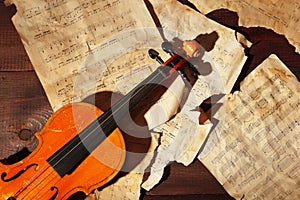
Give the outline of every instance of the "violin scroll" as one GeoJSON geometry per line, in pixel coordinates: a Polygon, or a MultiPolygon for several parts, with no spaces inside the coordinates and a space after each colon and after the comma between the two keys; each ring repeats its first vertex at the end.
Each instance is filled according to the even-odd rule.
{"type": "Polygon", "coordinates": [[[184,73],[184,64],[192,68],[192,64],[187,63],[189,58],[201,56],[201,46],[194,40],[180,42],[179,48],[174,44],[168,42],[163,44],[163,49],[172,56],[168,60],[163,61],[155,50],[148,50],[150,57],[158,61],[161,65],[144,80],[136,86],[121,99],[105,112],[94,106],[83,102],[73,103],[64,106],[55,112],[50,118],[42,130],[36,134],[38,141],[38,145],[34,151],[27,157],[20,162],[9,165],[0,165],[0,200],[33,199],[47,199],[54,200],[58,199],[65,200],[73,194],[80,191],[87,194],[96,188],[104,185],[114,178],[120,170],[125,162],[126,154],[125,141],[122,134],[118,128],[118,122],[127,115],[148,93],[153,92],[157,85],[172,76],[173,72],[177,71],[185,80],[189,82],[188,78],[184,73]]]}

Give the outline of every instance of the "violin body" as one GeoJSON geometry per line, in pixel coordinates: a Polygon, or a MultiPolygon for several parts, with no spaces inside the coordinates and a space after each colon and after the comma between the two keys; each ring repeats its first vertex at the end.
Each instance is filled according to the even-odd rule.
{"type": "Polygon", "coordinates": [[[179,71],[188,58],[200,56],[200,45],[194,40],[192,41],[184,41],[182,49],[178,54],[174,53],[172,49],[164,48],[166,52],[170,53],[171,57],[165,62],[159,57],[157,52],[149,51],[150,56],[161,64],[154,72],[105,112],[94,106],[83,102],[70,104],[64,106],[52,115],[42,130],[36,134],[39,143],[37,147],[28,157],[14,164],[8,165],[0,164],[0,200],[62,200],[66,199],[76,192],[80,191],[86,194],[110,181],[119,171],[122,167],[125,161],[126,152],[124,139],[118,127],[120,120],[127,116],[140,101],[144,99],[146,95],[153,91],[159,83],[171,77],[174,71],[179,71]]]}
{"type": "Polygon", "coordinates": [[[11,165],[0,165],[1,180],[0,181],[0,200],[7,200],[20,199],[29,200],[40,199],[44,200],[51,199],[66,199],[76,192],[81,191],[88,195],[94,189],[103,185],[113,178],[118,172],[124,163],[126,153],[124,140],[120,131],[116,129],[92,152],[83,160],[79,166],[72,170],[72,172],[61,177],[49,163],[47,159],[66,144],[93,121],[103,113],[100,109],[90,104],[84,103],[75,103],[64,106],[52,115],[42,130],[36,134],[39,143],[36,149],[27,157],[23,160],[11,165]]]}

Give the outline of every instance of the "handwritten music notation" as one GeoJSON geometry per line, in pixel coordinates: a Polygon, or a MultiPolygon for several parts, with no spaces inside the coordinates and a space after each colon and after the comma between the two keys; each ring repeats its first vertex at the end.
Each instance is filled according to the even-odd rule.
{"type": "MultiPolygon", "coordinates": [[[[133,9],[129,8],[121,13],[116,15],[112,15],[105,12],[111,9],[118,9],[117,7],[122,3],[118,0],[114,1],[111,3],[104,4],[98,1],[91,0],[86,2],[77,2],[76,5],[70,8],[70,6],[66,7],[72,10],[67,10],[62,6],[67,3],[65,1],[61,1],[53,3],[47,2],[44,6],[43,3],[39,6],[38,6],[25,10],[25,22],[28,23],[34,24],[35,28],[34,27],[35,34],[33,35],[34,39],[41,39],[48,35],[56,32],[60,32],[61,28],[65,29],[73,25],[92,18],[102,16],[96,20],[101,22],[97,23],[86,28],[87,32],[92,30],[95,32],[99,32],[99,28],[102,28],[102,33],[104,29],[110,29],[106,32],[121,31],[126,28],[131,27],[135,23],[132,18],[130,22],[126,22],[127,16],[129,16],[133,9]],[[35,24],[32,22],[36,22],[39,18],[43,18],[43,21],[35,24]],[[113,24],[118,24],[118,26],[110,26],[113,24]],[[47,21],[47,24],[43,23],[44,20],[47,21]],[[122,21],[124,23],[118,23],[118,21],[122,21]]],[[[80,33],[75,36],[80,37],[82,33],[80,33]]],[[[103,39],[106,34],[101,33],[103,39]]],[[[83,33],[87,34],[86,32],[83,33]]]]}
{"type": "MultiPolygon", "coordinates": [[[[144,189],[149,190],[157,184],[162,176],[164,167],[170,162],[175,160],[186,165],[192,162],[197,155],[197,153],[203,144],[212,124],[199,125],[199,118],[200,112],[194,111],[197,106],[204,100],[214,94],[229,93],[246,59],[240,44],[236,39],[234,33],[230,30],[210,20],[203,15],[189,8],[184,6],[177,1],[167,0],[169,1],[150,0],[165,32],[166,39],[171,39],[175,37],[180,38],[194,38],[198,36],[205,36],[209,35],[215,38],[209,42],[212,46],[212,50],[204,53],[198,68],[209,68],[213,71],[208,75],[200,75],[190,92],[188,98],[180,109],[180,112],[166,123],[162,124],[168,115],[157,114],[152,116],[149,121],[156,122],[160,119],[162,125],[155,128],[155,131],[162,133],[162,144],[158,150],[157,156],[153,162],[152,169],[150,176],[142,185],[144,189]],[[174,9],[181,15],[173,15],[174,9]],[[185,125],[182,128],[179,124],[185,125]],[[195,27],[191,24],[197,24],[195,27]],[[190,129],[184,127],[192,127],[190,129]],[[166,151],[163,146],[167,149],[166,151]]],[[[169,101],[171,94],[163,104],[163,100],[159,102],[162,106],[158,106],[160,109],[159,113],[173,113],[170,111],[178,106],[178,102],[173,103],[171,107],[169,101]]]]}
{"type": "MultiPolygon", "coordinates": [[[[160,46],[162,40],[157,30],[153,30],[155,25],[144,4],[139,2],[139,0],[134,0],[129,2],[120,0],[104,1],[89,0],[85,1],[81,0],[77,1],[55,0],[38,0],[34,5],[33,3],[14,0],[18,8],[18,12],[23,14],[14,19],[17,29],[23,33],[21,38],[38,75],[44,87],[53,109],[57,109],[63,105],[74,101],[78,101],[90,94],[105,90],[114,90],[117,82],[116,76],[118,72],[125,74],[124,71],[133,69],[143,65],[152,65],[154,62],[146,55],[148,46],[160,46]],[[20,24],[25,24],[29,28],[25,30],[20,24]],[[152,28],[151,31],[143,31],[146,27],[152,28]],[[132,56],[126,58],[126,54],[132,54],[132,56]],[[144,53],[137,52],[143,48],[144,53]]],[[[149,73],[149,69],[145,75],[149,73]]]]}
{"type": "Polygon", "coordinates": [[[132,8],[128,7],[124,9],[120,1],[117,0],[110,3],[105,3],[93,0],[84,2],[79,1],[75,3],[76,5],[69,6],[70,3],[63,1],[41,1],[41,5],[29,8],[24,11],[24,21],[32,26],[31,30],[33,39],[42,45],[38,45],[39,53],[45,65],[49,65],[50,71],[54,71],[65,66],[81,62],[93,52],[105,47],[105,44],[99,47],[99,45],[103,40],[108,38],[112,35],[135,27],[137,22],[136,18],[132,17],[132,8]],[[66,31],[70,25],[78,26],[80,28],[74,32],[66,31]],[[109,14],[109,10],[122,8],[122,11],[113,15],[109,14]],[[82,24],[81,21],[90,21],[93,23],[82,24]],[[65,10],[63,6],[65,6],[69,9],[65,10]],[[97,21],[93,19],[97,17],[97,21]]]}
{"type": "Polygon", "coordinates": [[[82,79],[72,75],[66,78],[57,81],[56,94],[58,98],[65,98],[61,101],[65,104],[80,100],[84,98],[89,94],[93,94],[96,92],[106,91],[108,90],[113,91],[120,92],[124,94],[129,91],[139,82],[143,80],[154,71],[156,65],[152,65],[148,64],[137,68],[133,68],[132,70],[128,70],[128,68],[124,69],[119,68],[122,71],[113,71],[105,70],[104,73],[94,74],[95,73],[86,72],[83,81],[82,79]],[[84,87],[79,86],[83,83],[84,87]],[[124,70],[127,72],[124,74],[124,70]]]}
{"type": "Polygon", "coordinates": [[[122,2],[119,0],[112,1],[111,3],[104,3],[104,4],[100,1],[94,0],[90,0],[83,2],[77,1],[79,2],[73,2],[73,6],[65,6],[69,2],[65,0],[43,0],[42,2],[41,0],[38,6],[31,7],[24,10],[24,16],[26,20],[30,19],[43,13],[48,11],[52,11],[54,12],[50,19],[53,19],[59,22],[64,21],[69,21],[69,23],[64,22],[64,25],[69,25],[81,20],[85,17],[88,16],[95,15],[98,13],[116,6],[122,2]],[[64,6],[68,8],[73,8],[64,13],[66,14],[61,14],[64,12],[58,12],[56,11],[61,11],[64,6]],[[85,11],[85,14],[82,14],[82,11],[85,11]]]}
{"type": "Polygon", "coordinates": [[[108,41],[101,43],[104,39],[111,35],[109,34],[118,33],[124,29],[128,29],[134,26],[137,21],[133,20],[119,26],[107,28],[103,27],[100,23],[90,25],[87,29],[82,30],[75,33],[69,37],[60,40],[54,41],[46,46],[42,46],[39,50],[41,57],[45,65],[50,64],[50,71],[54,71],[58,69],[69,65],[77,62],[81,62],[89,56],[98,52],[103,51],[108,47],[116,43],[120,43],[124,40],[128,40],[136,36],[134,31],[129,32],[125,34],[120,38],[114,38],[108,41]],[[88,38],[90,34],[93,35],[93,39],[88,39],[84,42],[82,42],[82,38],[88,38]],[[100,30],[106,30],[104,32],[100,30]]]}

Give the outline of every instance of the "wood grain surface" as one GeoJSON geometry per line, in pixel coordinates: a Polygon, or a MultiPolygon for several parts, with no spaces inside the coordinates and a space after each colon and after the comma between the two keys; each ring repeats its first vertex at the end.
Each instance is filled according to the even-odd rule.
{"type": "MultiPolygon", "coordinates": [[[[37,142],[33,135],[42,128],[52,113],[52,111],[43,89],[37,77],[19,37],[10,19],[16,11],[15,6],[5,7],[1,1],[0,6],[0,109],[0,159],[7,160],[15,160],[13,154],[20,152],[26,154],[34,149],[37,142]]],[[[190,166],[186,167],[180,164],[174,163],[166,168],[164,178],[159,185],[149,192],[142,191],[142,199],[146,199],[150,200],[155,199],[192,199],[221,200],[232,199],[217,181],[199,161],[195,160],[190,166]]],[[[216,21],[245,35],[247,39],[253,43],[252,47],[245,50],[248,59],[236,84],[233,90],[238,90],[240,81],[265,59],[271,54],[274,53],[280,58],[299,79],[300,75],[300,55],[295,52],[295,48],[291,46],[283,35],[279,35],[269,29],[254,27],[247,28],[238,26],[237,14],[227,10],[216,10],[206,16],[216,21]]],[[[182,1],[182,3],[188,3],[188,1],[182,1]]]]}

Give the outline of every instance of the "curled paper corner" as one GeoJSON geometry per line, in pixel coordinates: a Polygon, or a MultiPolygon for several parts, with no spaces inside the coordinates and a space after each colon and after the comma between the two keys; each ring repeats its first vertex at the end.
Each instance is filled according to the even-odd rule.
{"type": "Polygon", "coordinates": [[[4,2],[3,2],[5,6],[9,6],[13,4],[13,0],[4,0],[4,2]]]}
{"type": "MultiPolygon", "coordinates": [[[[190,111],[196,111],[189,117],[184,114],[180,113],[171,122],[179,125],[175,127],[165,125],[159,128],[163,129],[162,135],[160,139],[162,144],[158,147],[156,156],[150,170],[150,175],[146,181],[142,184],[142,188],[148,191],[150,190],[160,182],[163,176],[164,170],[167,165],[175,161],[175,162],[180,163],[186,166],[190,165],[194,161],[198,154],[203,144],[213,125],[209,119],[205,120],[204,124],[199,124],[198,119],[202,113],[195,109],[190,111]],[[193,117],[197,116],[196,124],[195,121],[189,118],[193,117]],[[185,124],[187,126],[182,126],[179,124],[185,124]]],[[[157,126],[156,131],[159,132],[158,128],[157,126]]]]}
{"type": "Polygon", "coordinates": [[[177,77],[175,80],[168,89],[163,95],[158,102],[151,107],[145,114],[144,116],[147,122],[149,129],[151,130],[161,125],[167,121],[178,112],[178,108],[180,107],[180,103],[184,95],[185,88],[185,84],[182,79],[181,77],[177,77]]]}
{"type": "Polygon", "coordinates": [[[250,48],[252,44],[251,42],[246,39],[244,35],[238,32],[235,32],[236,40],[240,43],[243,48],[250,48]]]}
{"type": "Polygon", "coordinates": [[[152,171],[152,175],[148,177],[148,179],[143,183],[142,183],[141,187],[147,191],[149,191],[160,182],[161,178],[162,177],[164,172],[164,168],[162,169],[154,171],[156,172],[152,171]]]}
{"type": "Polygon", "coordinates": [[[195,107],[196,108],[190,110],[191,112],[195,112],[199,115],[198,116],[199,125],[203,125],[211,123],[211,122],[208,115],[205,112],[200,106],[199,106],[195,107]]]}

